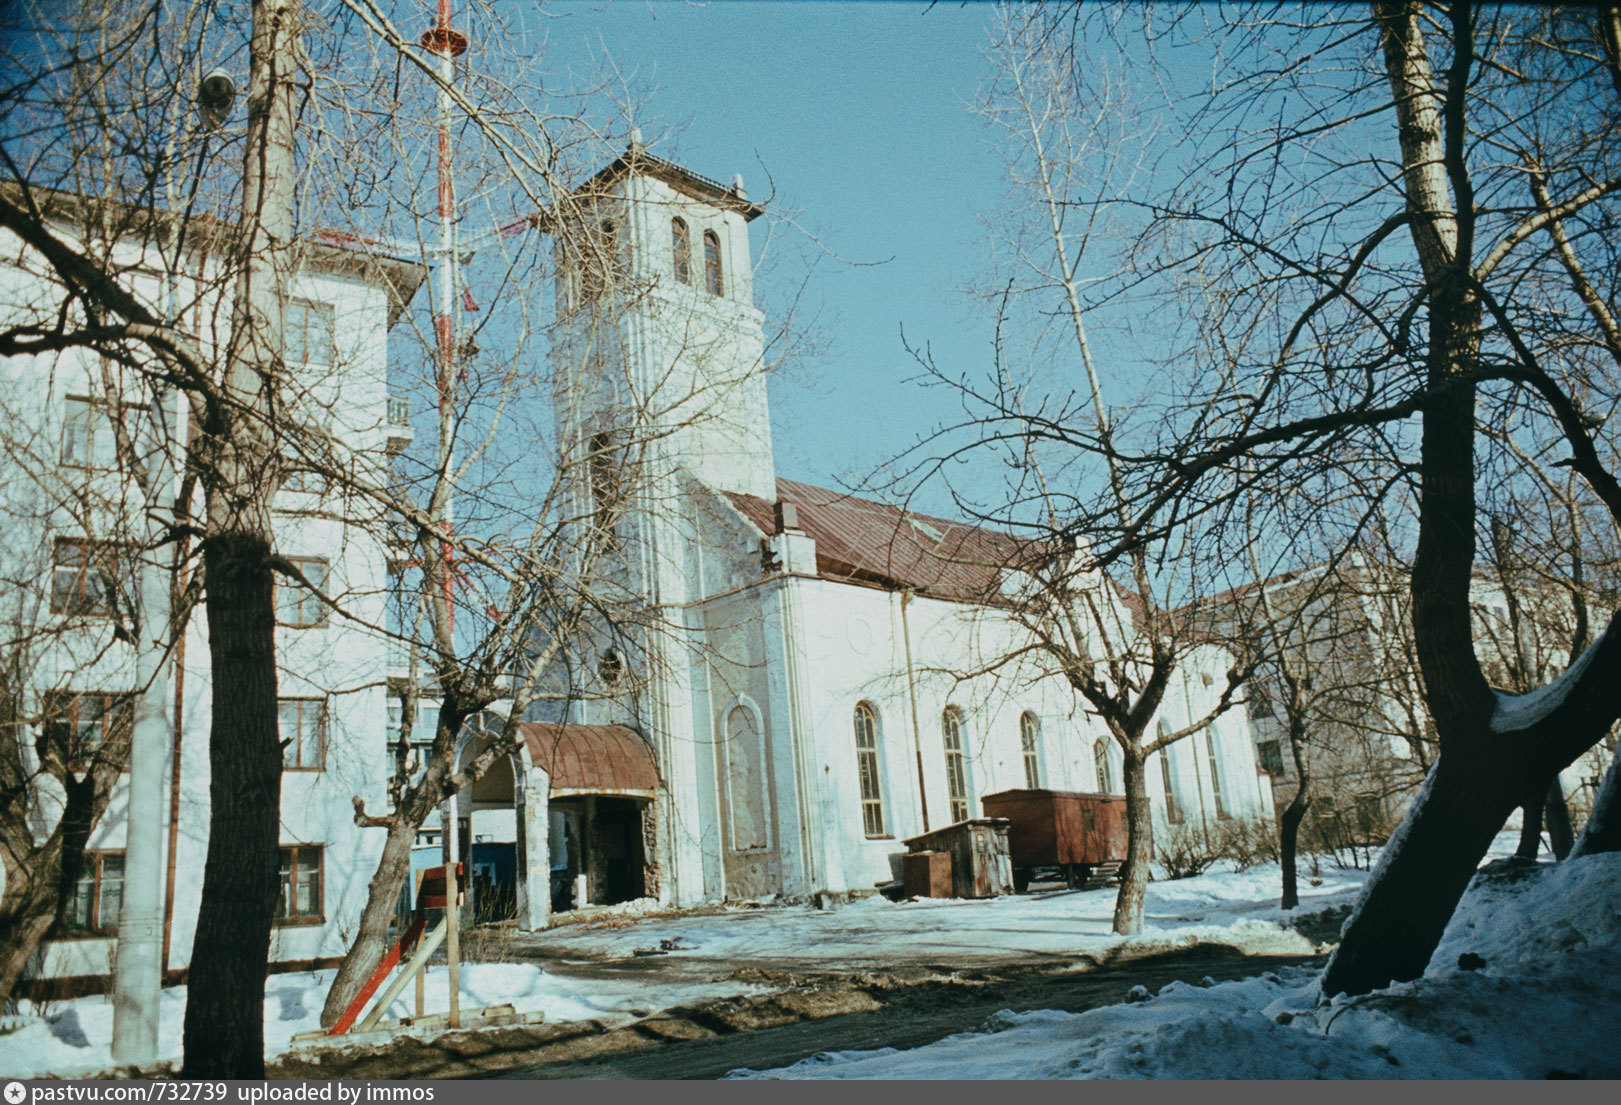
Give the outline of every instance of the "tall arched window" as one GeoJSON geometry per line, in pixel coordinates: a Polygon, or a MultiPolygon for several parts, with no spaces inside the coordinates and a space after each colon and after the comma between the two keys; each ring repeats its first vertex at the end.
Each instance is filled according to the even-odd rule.
{"type": "Polygon", "coordinates": [[[1033,713],[1026,711],[1020,716],[1020,727],[1021,747],[1027,788],[1036,789],[1041,787],[1039,759],[1039,722],[1033,713]]]}
{"type": "Polygon", "coordinates": [[[692,258],[689,228],[684,220],[679,217],[674,217],[671,224],[674,273],[675,278],[680,284],[688,285],[692,284],[692,258]]]}
{"type": "Polygon", "coordinates": [[[719,237],[712,231],[705,231],[703,236],[706,288],[710,294],[718,297],[724,295],[719,237]]]}
{"type": "Polygon", "coordinates": [[[863,702],[857,705],[854,715],[855,741],[862,807],[864,835],[869,838],[886,836],[878,751],[876,714],[872,707],[863,702]]]}
{"type": "Polygon", "coordinates": [[[1099,793],[1112,794],[1114,790],[1110,759],[1107,744],[1101,739],[1094,741],[1093,752],[1097,776],[1099,793]]]}
{"type": "Polygon", "coordinates": [[[1218,756],[1211,729],[1207,728],[1204,733],[1215,808],[1218,819],[1226,819],[1231,816],[1224,800],[1218,756]]]}
{"type": "MultiPolygon", "coordinates": [[[[1181,824],[1184,820],[1183,805],[1176,790],[1171,761],[1171,747],[1165,747],[1159,753],[1167,820],[1173,824],[1181,824]]],[[[1162,720],[1160,724],[1162,736],[1169,731],[1169,725],[1162,720]]]]}
{"type": "Polygon", "coordinates": [[[950,815],[952,823],[969,819],[968,774],[962,734],[962,712],[954,707],[949,707],[942,713],[942,726],[950,815]]]}
{"type": "Polygon", "coordinates": [[[765,763],[760,728],[754,712],[740,704],[727,715],[725,751],[728,807],[730,815],[730,846],[734,852],[762,850],[769,847],[765,763]]]}

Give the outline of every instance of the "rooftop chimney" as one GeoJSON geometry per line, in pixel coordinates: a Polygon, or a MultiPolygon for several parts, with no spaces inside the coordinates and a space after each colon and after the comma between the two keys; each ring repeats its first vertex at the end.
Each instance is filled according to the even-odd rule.
{"type": "Polygon", "coordinates": [[[774,534],[800,530],[797,515],[797,506],[792,500],[780,500],[774,504],[774,534]]]}

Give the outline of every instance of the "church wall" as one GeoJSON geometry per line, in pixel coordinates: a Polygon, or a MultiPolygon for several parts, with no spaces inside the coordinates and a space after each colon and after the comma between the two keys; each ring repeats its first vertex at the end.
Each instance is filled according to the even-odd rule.
{"type": "MultiPolygon", "coordinates": [[[[1064,681],[1014,669],[961,681],[953,675],[1011,651],[1021,634],[995,610],[924,598],[910,601],[902,621],[898,593],[819,580],[795,579],[787,585],[801,592],[814,755],[825,797],[822,840],[842,858],[828,873],[827,890],[864,890],[890,877],[889,854],[905,850],[904,839],[925,830],[919,792],[917,750],[920,743],[929,828],[951,823],[942,714],[949,706],[961,710],[970,816],[982,816],[982,796],[1027,785],[1019,719],[1027,710],[1037,718],[1039,783],[1047,789],[1097,791],[1093,745],[1101,737],[1111,747],[1105,728],[1085,713],[1064,681]],[[855,707],[863,701],[873,708],[877,721],[886,833],[872,839],[865,833],[854,725],[855,707]],[[910,632],[917,717],[916,739],[906,669],[905,643],[910,632]]],[[[1212,727],[1225,806],[1235,817],[1259,813],[1262,807],[1247,726],[1231,712],[1212,727]]],[[[1188,677],[1174,680],[1163,711],[1175,728],[1185,724],[1190,710],[1202,713],[1214,703],[1227,665],[1216,650],[1202,650],[1190,659],[1188,677]],[[1204,672],[1212,673],[1212,687],[1203,685],[1204,672]]],[[[1188,818],[1217,822],[1203,734],[1178,742],[1171,755],[1188,818]]],[[[1162,826],[1164,802],[1153,770],[1149,785],[1162,826]]],[[[1111,772],[1116,793],[1122,788],[1118,766],[1111,772]]]]}

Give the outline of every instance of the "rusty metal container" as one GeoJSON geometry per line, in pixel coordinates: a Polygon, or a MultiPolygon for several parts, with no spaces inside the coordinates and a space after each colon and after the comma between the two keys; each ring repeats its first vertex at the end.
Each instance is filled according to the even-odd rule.
{"type": "Polygon", "coordinates": [[[1013,876],[1008,850],[1008,824],[1004,819],[988,817],[962,821],[904,841],[911,853],[940,852],[949,853],[952,896],[960,898],[986,898],[1008,893],[1012,890],[1013,876]]]}
{"type": "Polygon", "coordinates": [[[903,891],[906,897],[946,898],[952,896],[952,858],[949,853],[924,851],[907,854],[902,860],[903,880],[903,891]]]}
{"type": "Polygon", "coordinates": [[[1125,796],[1032,789],[1015,789],[984,796],[981,804],[988,817],[1005,818],[1009,823],[1009,853],[1017,882],[1026,882],[1030,868],[1038,866],[1058,866],[1083,881],[1101,866],[1123,862],[1127,855],[1128,833],[1125,796]]]}

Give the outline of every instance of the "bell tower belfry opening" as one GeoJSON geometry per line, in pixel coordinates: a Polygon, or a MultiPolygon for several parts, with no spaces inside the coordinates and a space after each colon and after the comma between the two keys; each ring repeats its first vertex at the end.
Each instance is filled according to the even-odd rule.
{"type": "Polygon", "coordinates": [[[764,370],[763,315],[753,305],[748,225],[764,208],[748,199],[739,176],[729,188],[648,152],[635,131],[627,151],[574,192],[574,208],[557,232],[557,319],[552,344],[559,435],[586,453],[600,454],[604,441],[635,455],[641,483],[655,483],[679,466],[717,490],[774,497],[775,481],[764,370]]]}

